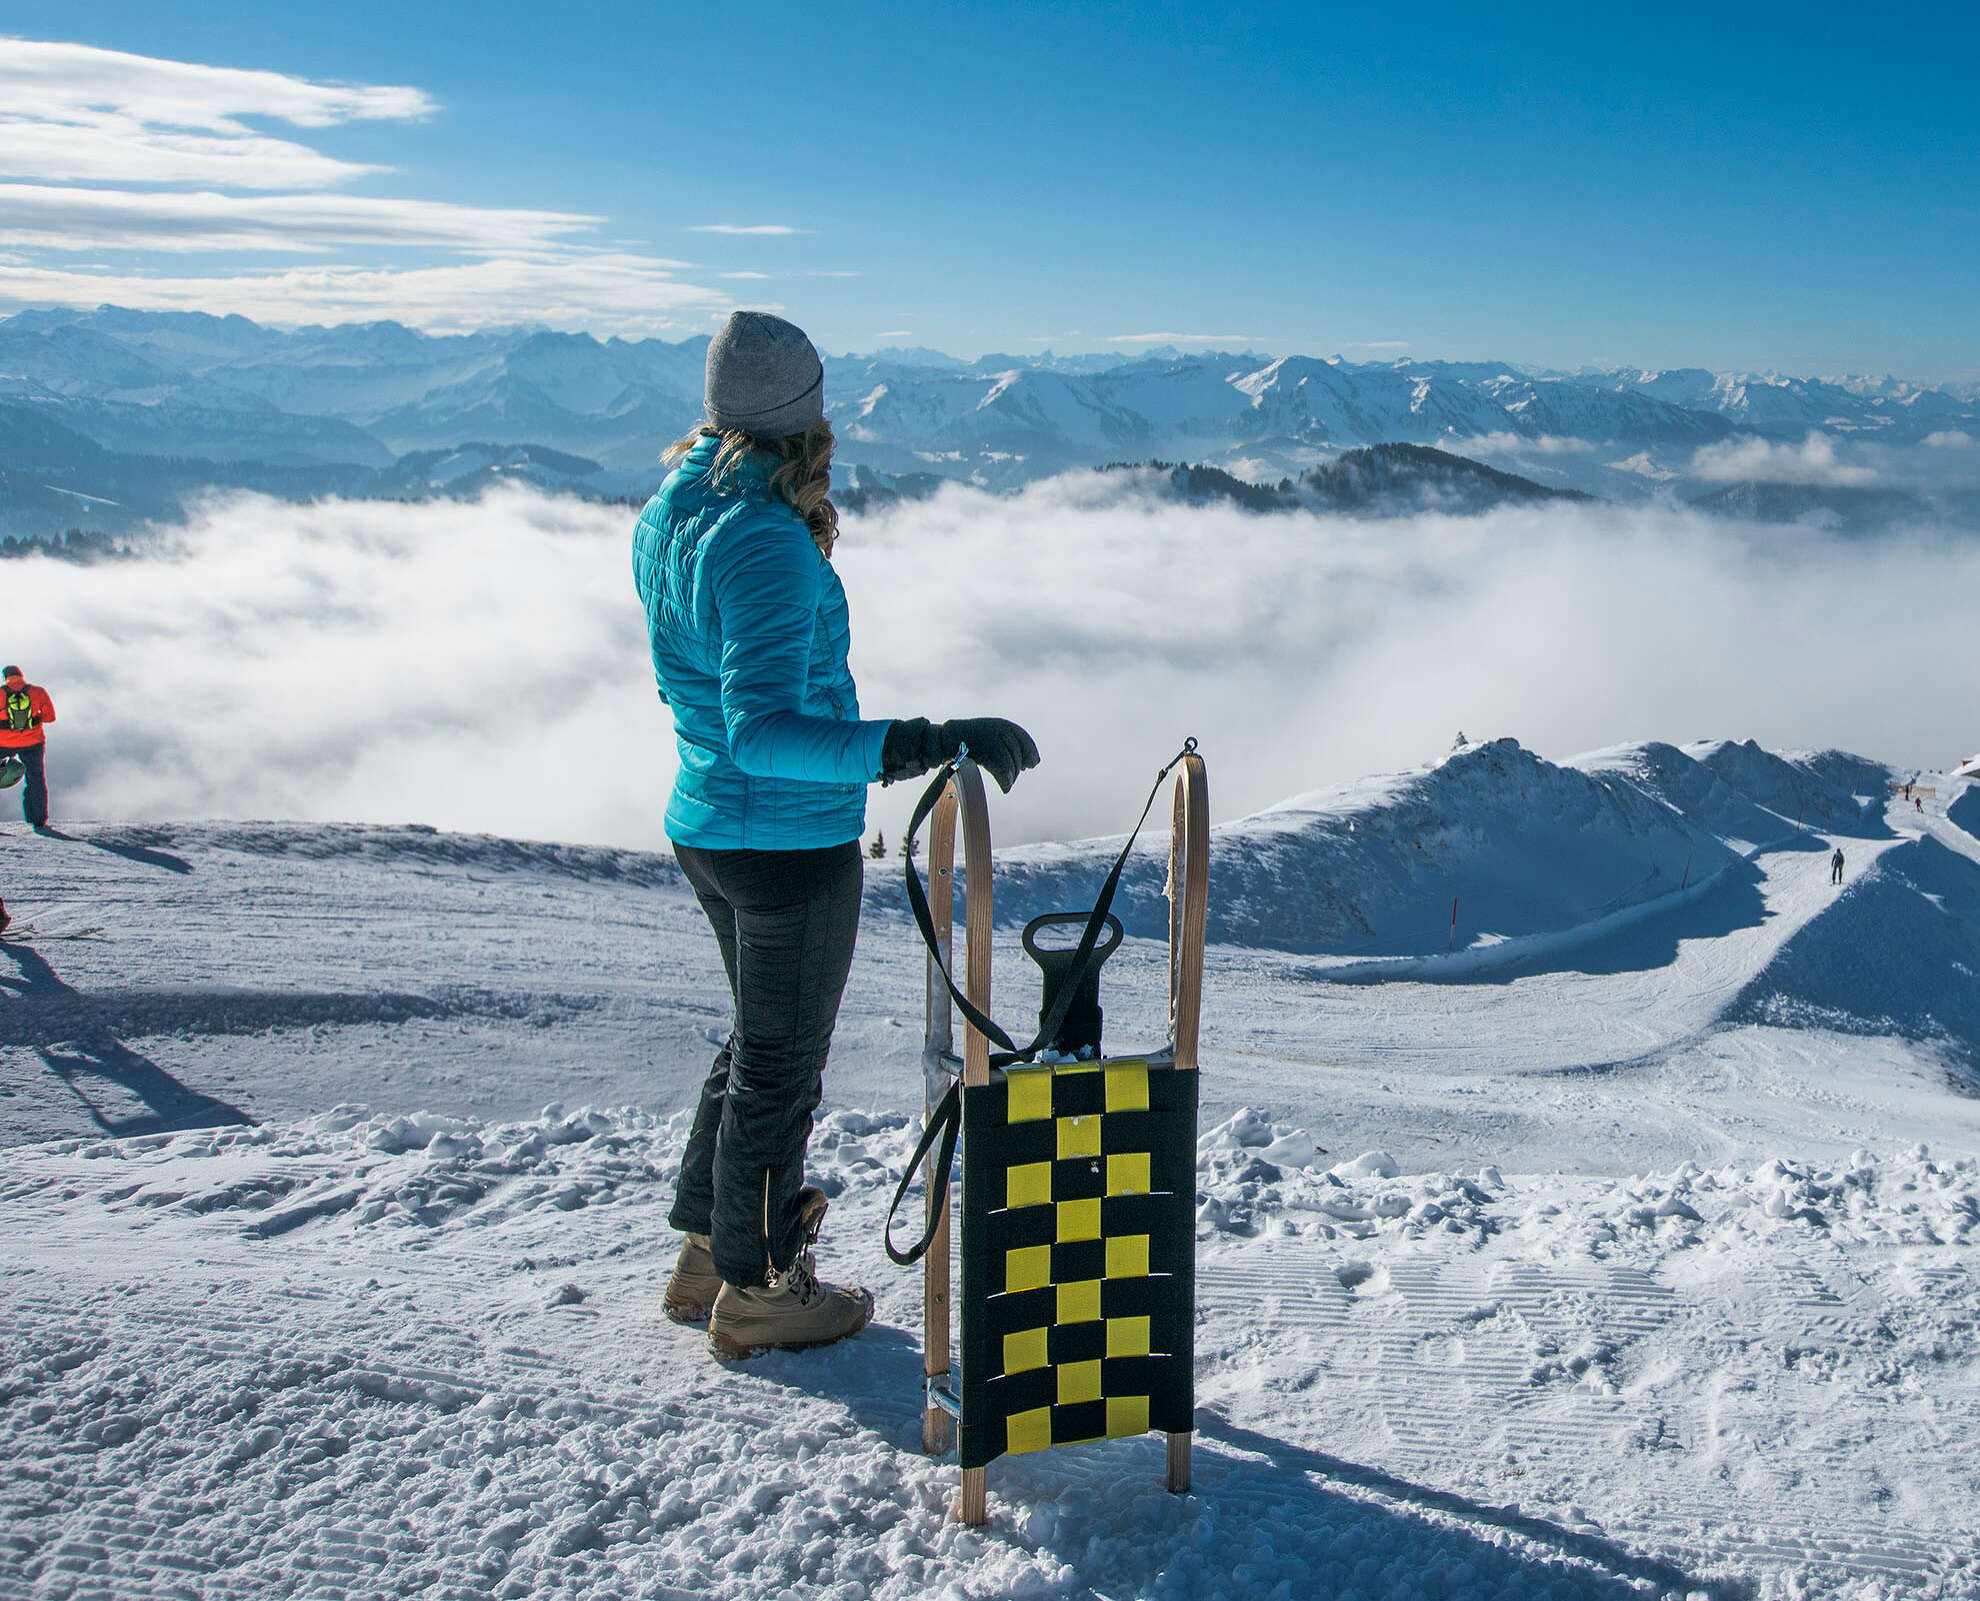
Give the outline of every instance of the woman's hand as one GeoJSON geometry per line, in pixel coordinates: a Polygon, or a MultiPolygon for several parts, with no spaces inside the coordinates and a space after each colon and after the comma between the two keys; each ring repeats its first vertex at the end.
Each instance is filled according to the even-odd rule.
{"type": "Polygon", "coordinates": [[[888,733],[882,751],[882,779],[889,783],[928,772],[963,751],[994,778],[1002,792],[1009,793],[1021,771],[1037,766],[1041,758],[1033,738],[1018,724],[1001,718],[965,718],[934,724],[919,718],[894,722],[888,733]]]}

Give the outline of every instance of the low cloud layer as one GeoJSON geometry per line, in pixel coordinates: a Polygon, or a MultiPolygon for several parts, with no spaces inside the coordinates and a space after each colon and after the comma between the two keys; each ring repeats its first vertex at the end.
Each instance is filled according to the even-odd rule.
{"type": "Polygon", "coordinates": [[[1718,482],[1755,481],[1859,487],[1877,484],[1880,475],[1873,467],[1845,462],[1830,436],[1812,430],[1800,444],[1774,442],[1757,437],[1742,437],[1699,448],[1692,459],[1692,471],[1697,477],[1718,482]]]}
{"type": "MultiPolygon", "coordinates": [[[[1970,705],[1980,648],[1964,610],[1980,586],[1980,540],[1918,537],[1849,543],[1797,530],[1746,528],[1660,510],[1574,507],[1464,519],[1365,521],[1246,514],[1143,500],[1116,479],[1079,473],[1003,499],[964,490],[847,523],[838,561],[854,607],[855,666],[868,716],[1007,714],[1033,728],[1047,761],[995,809],[1002,841],[1108,832],[1130,822],[1156,767],[1192,732],[1211,759],[1217,815],[1231,817],[1300,791],[1437,756],[1460,729],[1476,738],[1509,734],[1553,757],[1629,739],[1751,735],[1778,746],[1841,745],[1900,763],[1947,763],[1980,744],[1970,705]]],[[[513,491],[478,503],[281,505],[249,497],[213,502],[166,556],[82,568],[40,559],[11,563],[1,652],[51,689],[61,713],[49,754],[58,817],[278,817],[414,822],[533,836],[657,846],[674,762],[669,720],[654,694],[627,554],[630,511],[513,491]]],[[[915,786],[874,790],[872,821],[896,839],[915,786]]]]}

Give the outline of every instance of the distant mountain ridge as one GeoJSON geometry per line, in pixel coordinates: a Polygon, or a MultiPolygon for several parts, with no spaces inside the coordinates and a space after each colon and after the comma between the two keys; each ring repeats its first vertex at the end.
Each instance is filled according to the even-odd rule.
{"type": "MultiPolygon", "coordinates": [[[[1602,461],[1609,452],[1682,468],[1697,449],[1745,434],[1793,443],[1812,431],[1895,446],[1980,435],[1980,396],[1886,379],[1799,379],[1688,369],[1553,373],[1490,362],[1389,361],[1154,350],[1127,356],[989,355],[970,362],[918,347],[827,359],[827,399],[848,480],[865,468],[878,484],[921,474],[1005,490],[1058,472],[1128,459],[1192,461],[1256,484],[1326,469],[1342,451],[1404,444],[1481,453],[1526,449],[1565,463],[1602,461]]],[[[0,322],[0,399],[119,457],[213,464],[202,483],[263,488],[276,494],[406,492],[406,457],[470,447],[584,459],[593,471],[548,475],[585,493],[639,497],[660,479],[659,452],[698,421],[706,339],[632,341],[518,328],[434,337],[391,322],[277,330],[243,318],[106,308],[23,312],[0,322]]],[[[102,520],[144,520],[200,474],[188,464],[162,476],[176,487],[131,496],[128,471],[94,480],[72,460],[58,483],[54,463],[16,456],[0,461],[0,532],[44,530],[63,498],[94,497],[102,520]]],[[[1615,472],[1618,488],[1650,492],[1652,479],[1615,472]]],[[[1569,483],[1575,479],[1519,458],[1526,472],[1569,483]]]]}

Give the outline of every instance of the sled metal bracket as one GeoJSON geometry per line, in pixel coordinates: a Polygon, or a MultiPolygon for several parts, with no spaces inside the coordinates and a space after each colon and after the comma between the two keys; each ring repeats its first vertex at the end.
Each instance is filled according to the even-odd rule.
{"type": "Polygon", "coordinates": [[[950,1375],[926,1376],[924,1384],[925,1407],[929,1410],[939,1410],[952,1419],[960,1421],[962,1409],[959,1393],[949,1386],[950,1375]]]}

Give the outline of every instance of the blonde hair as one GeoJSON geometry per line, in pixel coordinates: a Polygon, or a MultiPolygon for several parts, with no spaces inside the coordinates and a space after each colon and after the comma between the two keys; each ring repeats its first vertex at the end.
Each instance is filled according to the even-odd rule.
{"type": "Polygon", "coordinates": [[[710,482],[717,485],[754,451],[779,458],[769,475],[769,487],[803,517],[819,552],[829,560],[838,534],[838,512],[830,497],[830,466],[836,442],[830,423],[821,418],[802,433],[772,440],[762,440],[736,429],[720,430],[704,424],[671,446],[662,458],[667,465],[678,461],[706,437],[722,441],[710,470],[710,482]]]}

